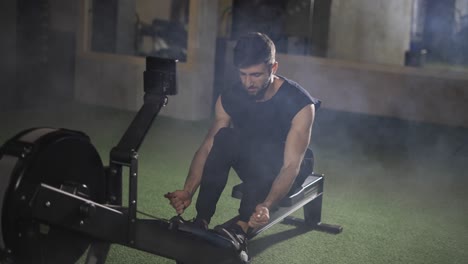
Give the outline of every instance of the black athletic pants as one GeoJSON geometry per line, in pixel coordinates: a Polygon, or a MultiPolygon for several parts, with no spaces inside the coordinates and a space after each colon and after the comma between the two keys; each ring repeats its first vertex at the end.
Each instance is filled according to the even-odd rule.
{"type": "MultiPolygon", "coordinates": [[[[196,204],[197,217],[210,222],[211,218],[215,212],[217,203],[221,194],[225,187],[231,166],[243,182],[243,196],[240,205],[239,212],[240,220],[247,222],[254,211],[257,204],[263,202],[270,190],[272,184],[279,172],[283,164],[284,144],[279,144],[252,142],[248,139],[242,138],[238,131],[232,128],[221,128],[215,136],[213,145],[205,164],[198,196],[196,204]]],[[[307,177],[313,170],[313,157],[312,152],[308,149],[302,163],[300,172],[291,190],[293,190],[302,184],[307,177]]]]}

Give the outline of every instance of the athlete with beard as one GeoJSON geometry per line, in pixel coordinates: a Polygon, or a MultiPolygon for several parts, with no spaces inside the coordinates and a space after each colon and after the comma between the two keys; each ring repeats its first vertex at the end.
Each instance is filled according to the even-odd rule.
{"type": "Polygon", "coordinates": [[[250,228],[258,228],[268,223],[270,218],[269,213],[280,200],[287,195],[290,190],[301,185],[313,169],[313,160],[312,153],[308,148],[310,141],[315,112],[320,107],[320,101],[310,96],[308,92],[298,84],[277,74],[278,64],[275,58],[275,46],[269,37],[262,33],[255,32],[247,34],[239,39],[234,50],[234,63],[239,71],[240,82],[229,89],[225,89],[216,101],[215,112],[215,119],[202,144],[195,154],[183,189],[168,193],[166,197],[179,215],[191,204],[195,191],[200,187],[196,204],[197,215],[193,223],[206,230],[216,209],[216,205],[227,181],[229,171],[232,167],[243,182],[243,195],[239,210],[239,220],[231,226],[219,226],[214,229],[239,243],[246,254],[246,234],[250,228]]]}

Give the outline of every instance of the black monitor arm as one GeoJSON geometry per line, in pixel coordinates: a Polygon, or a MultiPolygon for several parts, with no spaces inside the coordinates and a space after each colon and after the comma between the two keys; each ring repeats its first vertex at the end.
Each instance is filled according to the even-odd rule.
{"type": "Polygon", "coordinates": [[[129,164],[133,156],[138,150],[142,143],[148,131],[159,112],[167,103],[167,95],[174,95],[177,93],[176,86],[176,60],[166,59],[151,57],[146,57],[146,70],[144,73],[144,103],[118,144],[111,152],[111,161],[124,164],[129,164]]]}
{"type": "Polygon", "coordinates": [[[168,102],[167,95],[174,95],[177,93],[176,84],[176,60],[166,59],[151,57],[146,57],[146,70],[144,73],[144,103],[117,145],[110,151],[110,163],[106,173],[107,177],[106,196],[109,203],[119,205],[122,203],[122,166],[126,166],[130,168],[129,196],[129,206],[131,218],[136,214],[136,191],[137,167],[138,150],[158,113],[168,102]]]}

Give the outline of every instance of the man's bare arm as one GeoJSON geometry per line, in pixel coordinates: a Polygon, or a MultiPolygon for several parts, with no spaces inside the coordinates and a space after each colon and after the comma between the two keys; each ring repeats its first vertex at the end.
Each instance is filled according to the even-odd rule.
{"type": "Polygon", "coordinates": [[[308,105],[298,112],[293,119],[290,130],[287,137],[284,153],[283,165],[278,175],[273,183],[269,193],[263,203],[257,205],[254,212],[250,218],[248,225],[253,228],[257,228],[268,224],[270,219],[269,210],[288,193],[299,172],[301,163],[303,159],[306,150],[310,142],[310,138],[315,112],[315,107],[312,105],[308,105]]]}
{"type": "Polygon", "coordinates": [[[308,105],[296,114],[292,121],[291,127],[286,140],[283,165],[271,188],[269,193],[262,205],[269,209],[283,198],[288,193],[296,178],[299,172],[302,160],[303,160],[305,152],[310,142],[310,138],[315,114],[315,109],[314,105],[308,105]]]}
{"type": "Polygon", "coordinates": [[[225,112],[221,102],[221,97],[219,97],[216,102],[215,111],[215,119],[206,136],[203,142],[195,154],[192,161],[186,181],[184,186],[184,190],[188,192],[192,195],[195,193],[201,181],[204,166],[207,159],[208,155],[211,150],[213,143],[214,137],[221,128],[230,126],[231,117],[225,112]]]}
{"type": "Polygon", "coordinates": [[[203,142],[195,154],[190,167],[189,172],[182,190],[178,190],[165,194],[165,196],[170,202],[178,214],[182,214],[191,203],[193,194],[195,193],[200,184],[202,177],[203,169],[209,153],[211,150],[213,143],[214,137],[221,128],[229,126],[230,122],[230,118],[222,106],[220,97],[217,99],[215,110],[215,119],[206,136],[203,142]]]}
{"type": "Polygon", "coordinates": [[[164,196],[167,198],[178,214],[182,214],[185,210],[192,202],[192,198],[200,185],[201,180],[206,160],[213,144],[214,137],[221,128],[229,126],[231,119],[229,115],[225,112],[221,102],[221,98],[220,96],[216,102],[215,113],[215,119],[203,142],[194,155],[187,178],[183,189],[168,193],[164,196]]]}

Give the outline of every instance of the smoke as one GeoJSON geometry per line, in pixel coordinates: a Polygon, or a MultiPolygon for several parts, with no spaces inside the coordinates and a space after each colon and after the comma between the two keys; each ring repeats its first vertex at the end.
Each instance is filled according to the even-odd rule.
{"type": "MultiPolygon", "coordinates": [[[[442,37],[453,30],[453,25],[444,22],[453,18],[448,1],[414,1],[429,3],[427,8],[419,9],[425,15],[418,21],[418,40],[422,42],[415,46],[409,45],[417,40],[411,33],[413,17],[412,1],[339,1],[333,1],[329,20],[328,59],[317,59],[305,53],[298,57],[287,49],[278,49],[279,74],[298,82],[314,96],[323,101],[323,107],[317,113],[312,136],[312,145],[317,158],[316,171],[330,176],[337,186],[355,182],[364,185],[372,185],[377,190],[388,192],[400,188],[414,193],[414,197],[420,197],[418,192],[452,191],[459,192],[457,185],[468,182],[462,176],[468,171],[464,149],[468,141],[465,127],[458,130],[457,126],[468,127],[466,102],[468,98],[467,80],[460,75],[448,76],[447,72],[402,68],[406,63],[405,52],[414,48],[430,50],[426,58],[421,55],[419,65],[429,68],[435,65],[449,68],[459,60],[436,60],[435,40],[440,40],[437,48],[453,54],[451,58],[463,58],[468,52],[468,48],[463,47],[468,41],[461,41],[456,44],[451,37],[442,37]]],[[[308,21],[297,22],[287,21],[298,28],[305,29],[308,21]]],[[[286,38],[295,39],[299,36],[285,34],[286,38]]],[[[363,186],[356,185],[356,190],[363,186]]]]}
{"type": "Polygon", "coordinates": [[[468,64],[468,48],[467,44],[468,36],[467,10],[468,2],[465,0],[460,0],[456,1],[427,1],[426,6],[426,17],[423,36],[423,45],[428,51],[428,59],[436,63],[448,65],[464,65],[468,64]]]}
{"type": "MultiPolygon", "coordinates": [[[[326,174],[324,216],[333,222],[338,218],[349,226],[366,226],[370,229],[363,233],[385,235],[400,234],[417,225],[422,226],[435,223],[426,229],[416,228],[412,231],[424,230],[426,235],[437,229],[434,236],[427,236],[438,244],[457,245],[447,238],[451,233],[440,234],[449,226],[466,219],[466,215],[455,220],[441,221],[457,214],[443,215],[450,210],[441,210],[432,214],[425,213],[420,216],[437,216],[435,221],[424,223],[414,223],[411,213],[442,205],[464,204],[462,208],[466,208],[466,193],[468,165],[468,135],[466,78],[446,78],[443,72],[435,76],[412,69],[408,70],[335,60],[280,54],[278,58],[279,64],[279,73],[301,84],[314,96],[323,101],[322,107],[317,113],[312,136],[312,145],[315,155],[316,172],[326,174]],[[389,222],[383,222],[367,220],[361,214],[363,208],[375,215],[388,210],[389,222]],[[401,219],[391,214],[404,206],[409,212],[401,219]],[[370,208],[364,208],[375,198],[383,200],[370,208]],[[401,224],[380,227],[395,220],[401,224]]],[[[24,68],[17,76],[23,79],[22,86],[16,86],[13,79],[17,59],[15,54],[18,47],[21,64],[31,59],[17,42],[16,14],[23,11],[8,12],[3,6],[7,4],[16,5],[16,1],[2,1],[0,12],[8,22],[2,23],[2,49],[1,72],[7,74],[0,79],[0,109],[11,102],[26,100],[35,101],[42,97],[41,104],[56,109],[55,104],[69,98],[74,82],[74,36],[76,29],[72,21],[78,9],[58,9],[59,16],[52,15],[47,62],[51,73],[46,85],[31,77],[38,73],[30,68],[24,68]],[[54,27],[63,22],[71,27],[54,27]]],[[[108,157],[108,151],[118,140],[119,131],[123,132],[135,113],[110,111],[97,107],[89,107],[85,112],[81,108],[44,114],[34,111],[10,114],[2,111],[0,115],[0,132],[3,140],[13,135],[17,128],[25,126],[49,125],[89,130],[91,138],[99,142],[102,157],[108,157]]],[[[153,148],[158,155],[146,157],[147,175],[161,174],[161,166],[168,169],[158,183],[143,185],[148,193],[160,193],[153,188],[162,188],[171,174],[182,174],[180,167],[187,168],[191,154],[202,139],[202,128],[192,129],[186,122],[181,125],[173,125],[170,121],[162,124],[153,136],[159,140],[156,144],[146,141],[146,149],[153,148]],[[177,138],[181,139],[174,145],[166,143],[177,138]],[[159,160],[169,160],[166,164],[159,166],[159,160]]],[[[117,79],[118,75],[126,75],[135,66],[122,63],[114,67],[101,64],[92,69],[107,68],[96,74],[101,79],[117,79]],[[101,77],[100,72],[113,73],[101,77]]],[[[117,94],[122,91],[116,88],[113,83],[90,78],[89,82],[97,82],[107,87],[94,86],[113,93],[96,92],[96,100],[107,101],[102,97],[130,98],[129,94],[117,94]]],[[[190,84],[204,84],[204,82],[193,82],[191,78],[201,79],[199,75],[190,73],[185,76],[189,96],[195,96],[201,89],[190,89],[190,84]]],[[[181,104],[177,110],[181,116],[195,108],[181,104]]],[[[402,252],[413,252],[415,242],[404,248],[402,252]]],[[[363,256],[374,251],[364,244],[353,250],[370,249],[363,256]]],[[[150,204],[159,210],[157,200],[149,199],[150,204]]],[[[27,45],[33,39],[18,39],[27,45]]],[[[138,85],[127,91],[134,91],[143,88],[138,85]]],[[[435,27],[437,32],[446,30],[441,26],[435,27]]],[[[352,236],[357,234],[354,228],[349,229],[352,236]]],[[[342,41],[339,45],[350,46],[348,42],[342,41]]],[[[183,179],[170,183],[183,184],[183,179]]],[[[460,52],[466,52],[466,48],[456,48],[460,52]]],[[[50,2],[53,7],[60,0],[50,2]]],[[[466,220],[459,226],[466,228],[466,220]]],[[[122,85],[134,84],[132,80],[122,85]]],[[[455,242],[462,241],[454,235],[455,242]]],[[[209,1],[196,1],[202,4],[209,1]]],[[[78,2],[70,0],[64,3],[78,2]]]]}
{"type": "MultiPolygon", "coordinates": [[[[421,156],[434,158],[455,153],[457,158],[463,156],[463,139],[454,141],[424,129],[416,129],[418,122],[422,121],[454,125],[463,125],[464,111],[459,110],[457,100],[462,100],[468,95],[463,91],[466,81],[448,80],[423,76],[401,75],[392,72],[374,71],[370,65],[363,67],[343,62],[324,63],[310,58],[302,58],[279,55],[280,73],[298,82],[308,89],[312,95],[322,99],[324,109],[319,111],[314,131],[313,141],[324,149],[329,144],[333,144],[336,138],[340,139],[340,145],[335,147],[355,157],[362,157],[376,161],[389,160],[394,163],[382,163],[382,169],[403,163],[416,164],[421,156]],[[422,154],[420,150],[413,150],[420,147],[431,154],[422,154]],[[444,89],[446,87],[458,92],[450,94],[444,89]],[[327,133],[323,127],[330,129],[327,133]],[[444,100],[451,102],[445,105],[444,100]]],[[[66,8],[63,1],[50,1],[50,25],[48,44],[48,59],[50,74],[47,83],[40,88],[33,78],[28,78],[23,92],[18,97],[33,101],[43,98],[41,103],[49,103],[57,98],[71,100],[74,82],[74,36],[77,26],[75,22],[78,8],[66,8]]],[[[7,26],[10,30],[2,31],[9,43],[7,48],[1,48],[5,55],[1,65],[10,78],[15,58],[9,50],[15,49],[16,41],[15,15],[3,16],[11,22],[1,24],[7,26]]],[[[142,24],[149,27],[137,29],[142,33],[146,30],[154,29],[153,19],[170,20],[169,6],[158,9],[167,11],[153,15],[141,12],[151,10],[137,5],[150,2],[136,1],[135,10],[142,24]]],[[[429,15],[425,28],[434,34],[447,31],[446,25],[435,20],[429,15]]],[[[467,10],[460,7],[461,0],[457,2],[456,34],[462,34],[464,29],[463,18],[467,10]]],[[[2,105],[18,99],[11,100],[14,89],[3,90],[2,105]]],[[[2,76],[2,87],[12,87],[11,80],[2,76]]],[[[181,23],[189,22],[182,11],[176,15],[181,23]]],[[[31,74],[32,70],[29,68],[19,74],[20,78],[31,74]]],[[[186,48],[186,42],[180,42],[177,46],[186,48]]],[[[467,49],[453,49],[466,53],[467,49]]],[[[104,17],[106,23],[113,19],[104,17]]],[[[180,2],[183,11],[187,7],[180,2]]],[[[26,54],[20,54],[21,58],[26,58],[26,54]]],[[[363,30],[363,35],[371,33],[363,30]]],[[[122,20],[129,23],[135,20],[122,20]]],[[[16,6],[10,1],[11,7],[16,6]]],[[[133,17],[127,14],[127,18],[133,17]]]]}
{"type": "Polygon", "coordinates": [[[65,4],[61,1],[32,1],[22,0],[20,1],[2,1],[1,11],[2,43],[0,49],[2,53],[0,65],[2,74],[0,104],[0,109],[19,109],[24,107],[45,106],[72,100],[74,67],[76,23],[77,14],[76,2],[65,4]]]}

